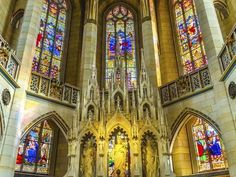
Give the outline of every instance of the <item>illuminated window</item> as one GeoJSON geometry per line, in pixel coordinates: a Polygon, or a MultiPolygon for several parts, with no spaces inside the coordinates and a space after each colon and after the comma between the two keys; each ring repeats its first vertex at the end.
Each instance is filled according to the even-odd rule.
{"type": "Polygon", "coordinates": [[[206,55],[202,38],[201,30],[199,24],[198,18],[196,13],[194,1],[192,0],[177,0],[175,4],[175,15],[177,31],[177,35],[180,52],[181,62],[183,69],[184,74],[191,72],[204,66],[207,65],[207,59],[206,55]]]}
{"type": "Polygon", "coordinates": [[[206,171],[221,169],[227,168],[226,167],[226,165],[224,155],[223,145],[219,136],[217,132],[208,124],[200,119],[197,119],[193,125],[192,127],[192,131],[195,150],[197,163],[198,170],[199,172],[206,171]]]}
{"type": "MultiPolygon", "coordinates": [[[[125,71],[126,76],[126,81],[130,89],[136,86],[137,78],[136,70],[136,66],[135,33],[134,14],[127,8],[121,5],[117,5],[113,9],[109,11],[106,17],[106,48],[105,65],[106,71],[105,75],[106,83],[106,88],[108,88],[108,84],[111,79],[113,71],[115,67],[116,61],[120,61],[122,67],[125,71]]],[[[118,80],[120,75],[117,74],[115,79],[118,80]]]]}
{"type": "Polygon", "coordinates": [[[51,157],[50,152],[51,152],[53,131],[52,129],[46,120],[33,127],[24,137],[23,137],[19,145],[16,160],[16,171],[17,171],[42,174],[49,174],[50,158],[51,157]]]}
{"type": "Polygon", "coordinates": [[[59,80],[60,76],[61,64],[63,53],[64,39],[65,35],[66,13],[66,4],[65,0],[56,1],[54,0],[43,0],[43,5],[41,17],[40,22],[40,27],[36,43],[36,49],[33,61],[32,71],[37,72],[47,77],[52,78],[59,80]]]}

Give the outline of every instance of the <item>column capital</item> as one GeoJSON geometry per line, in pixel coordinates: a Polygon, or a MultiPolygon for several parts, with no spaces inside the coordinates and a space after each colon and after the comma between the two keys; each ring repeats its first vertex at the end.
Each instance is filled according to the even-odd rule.
{"type": "Polygon", "coordinates": [[[98,0],[86,0],[85,9],[85,24],[88,23],[92,23],[97,24],[98,8],[98,0]]]}
{"type": "Polygon", "coordinates": [[[150,13],[149,0],[141,0],[141,8],[142,22],[144,22],[150,20],[151,20],[150,13]]]}

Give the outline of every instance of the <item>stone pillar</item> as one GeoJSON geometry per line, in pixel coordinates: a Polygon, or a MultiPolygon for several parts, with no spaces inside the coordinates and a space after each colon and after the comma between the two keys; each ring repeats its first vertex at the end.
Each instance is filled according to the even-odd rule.
{"type": "Polygon", "coordinates": [[[144,57],[145,65],[148,70],[147,72],[151,82],[153,84],[152,86],[156,87],[161,85],[161,78],[159,60],[158,41],[157,28],[155,10],[153,0],[150,0],[150,4],[148,0],[141,0],[142,23],[142,33],[143,39],[144,57]]]}
{"type": "Polygon", "coordinates": [[[85,22],[83,34],[83,39],[81,61],[81,65],[80,82],[78,84],[82,90],[82,95],[84,95],[83,93],[87,88],[88,84],[88,80],[90,79],[92,73],[92,69],[95,67],[96,63],[96,59],[97,39],[97,18],[96,20],[97,14],[98,4],[98,0],[86,0],[85,18],[85,22]]]}
{"type": "Polygon", "coordinates": [[[187,132],[185,127],[183,127],[176,138],[173,148],[173,152],[172,154],[174,167],[174,171],[177,177],[178,176],[192,175],[192,170],[190,156],[189,144],[188,143],[187,132]]]}
{"type": "Polygon", "coordinates": [[[223,140],[225,147],[229,166],[230,176],[236,176],[236,148],[235,150],[236,144],[236,131],[233,119],[233,116],[230,110],[230,106],[227,97],[227,93],[223,82],[219,82],[221,75],[221,71],[217,56],[222,48],[223,40],[221,33],[219,24],[214,6],[213,1],[205,0],[196,0],[195,3],[200,25],[202,30],[204,44],[205,44],[206,53],[208,58],[209,68],[214,86],[213,93],[214,91],[213,98],[216,102],[212,108],[214,112],[217,117],[216,122],[219,126],[222,132],[223,140]]]}
{"type": "MultiPolygon", "coordinates": [[[[12,0],[0,0],[0,18],[1,16],[0,25],[0,34],[2,35],[6,26],[9,26],[7,25],[6,24],[8,17],[9,19],[8,15],[12,13],[10,13],[11,5],[15,3],[12,2],[12,0]]],[[[10,24],[10,21],[9,22],[10,24]]]]}
{"type": "MultiPolygon", "coordinates": [[[[172,13],[170,13],[168,4],[170,4],[170,1],[163,1],[163,0],[158,2],[157,16],[159,40],[160,42],[159,48],[160,50],[160,58],[161,74],[162,84],[164,84],[174,80],[178,78],[178,69],[176,57],[175,53],[174,40],[173,32],[170,17],[172,13]]],[[[170,6],[171,12],[172,12],[174,6],[170,6]]],[[[175,25],[174,28],[175,30],[175,25]]]]}
{"type": "Polygon", "coordinates": [[[16,152],[18,147],[19,141],[21,134],[21,125],[26,99],[26,93],[25,91],[28,87],[31,71],[32,62],[36,40],[37,35],[39,28],[40,17],[42,6],[42,1],[28,0],[27,5],[25,10],[25,14],[21,32],[19,40],[18,55],[22,59],[21,68],[19,72],[18,84],[21,86],[17,89],[15,93],[12,106],[11,113],[9,117],[9,121],[3,136],[5,136],[5,140],[3,146],[2,153],[0,161],[0,172],[1,176],[8,177],[13,177],[15,168],[16,152]]]}

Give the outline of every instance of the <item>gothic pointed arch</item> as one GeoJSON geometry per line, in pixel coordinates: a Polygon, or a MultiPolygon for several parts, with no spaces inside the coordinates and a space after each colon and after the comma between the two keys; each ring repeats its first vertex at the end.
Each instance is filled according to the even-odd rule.
{"type": "MultiPolygon", "coordinates": [[[[31,123],[25,128],[23,133],[18,147],[16,159],[15,172],[18,176],[35,174],[35,176],[40,175],[57,175],[57,171],[58,169],[57,164],[60,163],[58,159],[61,158],[66,158],[67,152],[66,135],[69,128],[65,123],[55,112],[51,112],[43,115],[31,123]],[[58,148],[63,146],[64,150],[62,153],[58,148]]],[[[64,174],[67,170],[63,168],[64,174]]],[[[68,163],[65,159],[63,163],[68,163]]]]}
{"type": "Polygon", "coordinates": [[[66,38],[67,38],[70,14],[70,4],[69,0],[43,0],[42,12],[41,13],[39,30],[36,41],[35,53],[33,58],[33,62],[32,71],[40,74],[51,79],[54,79],[59,81],[62,80],[63,72],[63,68],[65,68],[66,52],[65,48],[66,44],[66,38]]]}
{"type": "Polygon", "coordinates": [[[201,28],[199,22],[199,20],[197,14],[194,0],[173,0],[172,3],[172,8],[174,12],[174,21],[175,21],[174,25],[176,30],[175,34],[176,34],[177,43],[176,44],[178,51],[178,59],[177,63],[179,64],[179,69],[182,74],[187,74],[207,65],[208,63],[203,41],[202,36],[201,28]]]}
{"type": "Polygon", "coordinates": [[[177,122],[171,127],[172,131],[172,135],[170,149],[170,153],[172,153],[172,159],[174,171],[178,176],[186,175],[190,175],[198,173],[221,173],[223,169],[223,175],[228,173],[227,169],[228,165],[223,142],[220,131],[217,125],[214,121],[204,114],[196,110],[190,108],[186,108],[179,116],[175,122],[177,122]],[[182,159],[184,157],[185,161],[180,161],[177,159],[182,159]],[[185,166],[187,170],[182,167],[185,166]]]}

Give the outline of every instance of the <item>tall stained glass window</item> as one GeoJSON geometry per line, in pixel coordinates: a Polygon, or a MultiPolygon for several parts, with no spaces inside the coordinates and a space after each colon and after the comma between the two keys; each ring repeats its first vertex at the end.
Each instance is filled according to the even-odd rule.
{"type": "Polygon", "coordinates": [[[52,129],[46,120],[38,124],[29,131],[29,133],[24,136],[21,141],[19,145],[16,160],[16,171],[44,174],[49,174],[50,156],[50,152],[52,145],[53,130],[52,129]]]}
{"type": "Polygon", "coordinates": [[[198,118],[192,127],[192,130],[193,138],[197,160],[197,164],[199,172],[206,171],[221,169],[226,168],[226,162],[224,156],[224,150],[223,145],[220,138],[218,134],[214,129],[214,128],[202,120],[198,118]]]}
{"type": "MultiPolygon", "coordinates": [[[[125,71],[126,76],[126,81],[130,89],[136,86],[137,78],[136,67],[135,34],[134,15],[129,9],[122,5],[118,5],[108,12],[108,14],[106,17],[106,52],[105,61],[106,69],[105,74],[106,84],[106,88],[108,88],[108,84],[111,79],[115,66],[117,62],[121,63],[122,67],[125,71]]],[[[119,75],[115,77],[119,77],[119,75]]],[[[120,78],[115,78],[118,79],[120,78]]]]}
{"type": "Polygon", "coordinates": [[[201,30],[200,28],[198,19],[195,8],[194,0],[176,0],[175,5],[175,15],[177,31],[177,35],[180,52],[181,62],[183,69],[184,74],[191,72],[204,66],[207,64],[207,59],[203,43],[201,30]]]}
{"type": "Polygon", "coordinates": [[[63,51],[65,33],[66,15],[66,11],[67,9],[65,0],[43,0],[43,4],[41,17],[40,22],[40,27],[36,43],[36,49],[33,61],[32,71],[37,72],[47,77],[59,80],[60,74],[63,51]]]}

